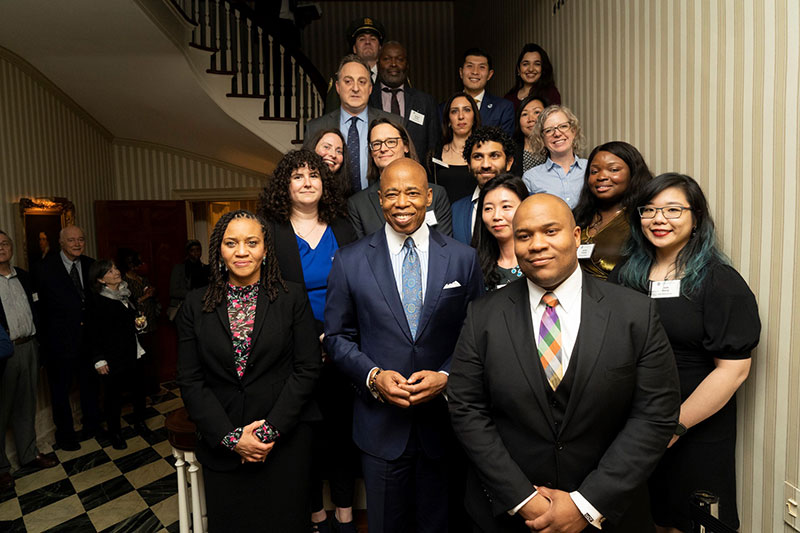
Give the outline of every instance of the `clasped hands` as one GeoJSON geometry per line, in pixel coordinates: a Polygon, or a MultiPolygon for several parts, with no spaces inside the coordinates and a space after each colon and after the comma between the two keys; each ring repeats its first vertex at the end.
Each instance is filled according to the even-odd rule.
{"type": "Polygon", "coordinates": [[[276,442],[264,443],[254,435],[254,431],[265,423],[265,420],[259,420],[251,423],[243,428],[242,435],[234,449],[241,457],[241,463],[252,462],[264,462],[267,456],[274,447],[276,442]]]}
{"type": "Polygon", "coordinates": [[[426,370],[416,372],[407,378],[392,370],[384,370],[376,378],[375,385],[381,395],[386,402],[402,408],[407,408],[413,405],[417,405],[431,400],[443,391],[447,384],[448,376],[442,372],[426,370]]]}
{"type": "Polygon", "coordinates": [[[538,493],[517,512],[525,521],[526,526],[532,531],[539,533],[577,533],[584,530],[589,524],[583,516],[568,493],[563,491],[544,487],[535,487],[538,493]]]}

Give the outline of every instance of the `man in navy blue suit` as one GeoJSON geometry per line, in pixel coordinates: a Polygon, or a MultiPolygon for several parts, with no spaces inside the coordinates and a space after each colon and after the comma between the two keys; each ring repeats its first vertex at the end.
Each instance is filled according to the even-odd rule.
{"type": "Polygon", "coordinates": [[[379,230],[336,252],[328,283],[325,316],[325,350],[353,382],[359,393],[354,401],[353,437],[361,452],[366,487],[369,530],[389,533],[410,530],[435,533],[448,530],[448,501],[447,462],[453,441],[443,392],[447,383],[451,356],[465,316],[467,304],[481,294],[483,283],[475,251],[425,225],[425,213],[433,198],[423,166],[409,159],[401,159],[387,166],[381,178],[380,202],[387,224],[379,230]]]}
{"type": "Polygon", "coordinates": [[[463,84],[463,90],[475,99],[480,111],[481,124],[485,126],[500,126],[510,137],[514,132],[514,118],[515,114],[513,104],[505,99],[491,94],[486,91],[487,83],[493,76],[492,60],[488,53],[478,48],[472,48],[465,51],[462,65],[459,69],[459,75],[463,84]]]}
{"type": "Polygon", "coordinates": [[[491,179],[510,170],[514,162],[514,144],[511,138],[501,128],[481,126],[475,130],[466,141],[463,152],[463,157],[468,163],[470,170],[476,181],[476,186],[472,195],[466,196],[456,201],[452,205],[453,237],[464,244],[470,245],[475,222],[477,204],[482,187],[491,179]]]}

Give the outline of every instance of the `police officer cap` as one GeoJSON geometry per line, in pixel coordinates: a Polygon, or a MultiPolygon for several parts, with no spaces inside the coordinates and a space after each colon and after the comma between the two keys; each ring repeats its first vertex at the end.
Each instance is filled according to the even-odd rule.
{"type": "Polygon", "coordinates": [[[350,46],[354,45],[357,37],[363,33],[370,33],[376,36],[381,44],[383,43],[385,32],[384,26],[378,21],[372,17],[366,16],[357,19],[351,22],[348,27],[346,33],[350,46]]]}

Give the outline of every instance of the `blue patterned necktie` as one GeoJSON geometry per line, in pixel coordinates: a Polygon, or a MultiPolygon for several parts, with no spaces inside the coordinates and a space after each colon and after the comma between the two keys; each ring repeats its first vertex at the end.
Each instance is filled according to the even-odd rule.
{"type": "Polygon", "coordinates": [[[354,193],[361,190],[360,163],[360,141],[357,126],[359,117],[351,117],[347,140],[350,173],[352,192],[354,193]]]}
{"type": "Polygon", "coordinates": [[[402,301],[405,313],[412,336],[415,340],[422,304],[422,278],[419,257],[412,238],[408,237],[404,243],[405,255],[402,266],[402,301]]]}

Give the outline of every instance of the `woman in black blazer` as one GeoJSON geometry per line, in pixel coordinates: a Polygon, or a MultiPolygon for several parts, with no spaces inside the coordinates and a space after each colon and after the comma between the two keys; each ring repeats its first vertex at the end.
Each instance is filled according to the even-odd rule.
{"type": "Polygon", "coordinates": [[[105,259],[93,262],[88,274],[94,294],[88,307],[88,336],[95,368],[100,375],[104,385],[104,408],[109,438],[114,449],[126,449],[127,445],[120,432],[121,394],[126,391],[131,392],[135,421],[134,427],[140,435],[148,436],[151,432],[144,423],[145,404],[143,362],[145,351],[137,339],[137,331],[146,328],[146,318],[138,314],[134,301],[130,297],[131,293],[113,261],[105,259]]]}
{"type": "Polygon", "coordinates": [[[235,531],[306,532],[308,528],[308,505],[305,496],[310,486],[311,423],[320,417],[312,396],[321,366],[318,342],[307,294],[301,285],[282,280],[271,244],[271,233],[264,219],[241,209],[222,216],[210,236],[209,259],[212,269],[209,287],[190,292],[176,319],[178,334],[178,381],[189,416],[196,423],[199,435],[195,453],[204,467],[209,527],[210,532],[235,531]]]}
{"type": "MultiPolygon", "coordinates": [[[[284,279],[302,283],[308,292],[317,328],[317,336],[321,340],[327,281],[335,252],[338,248],[356,240],[356,234],[347,217],[344,199],[323,159],[310,150],[291,151],[278,163],[273,176],[261,197],[259,213],[268,219],[273,235],[277,259],[284,279]]],[[[331,498],[336,507],[335,518],[340,532],[355,533],[352,517],[353,496],[358,456],[351,436],[353,388],[329,361],[324,367],[316,392],[317,401],[322,411],[323,421],[315,426],[313,465],[312,473],[314,482],[311,490],[312,512],[311,518],[313,530],[324,533],[330,530],[322,499],[322,480],[329,479],[331,489],[331,498]]]]}

